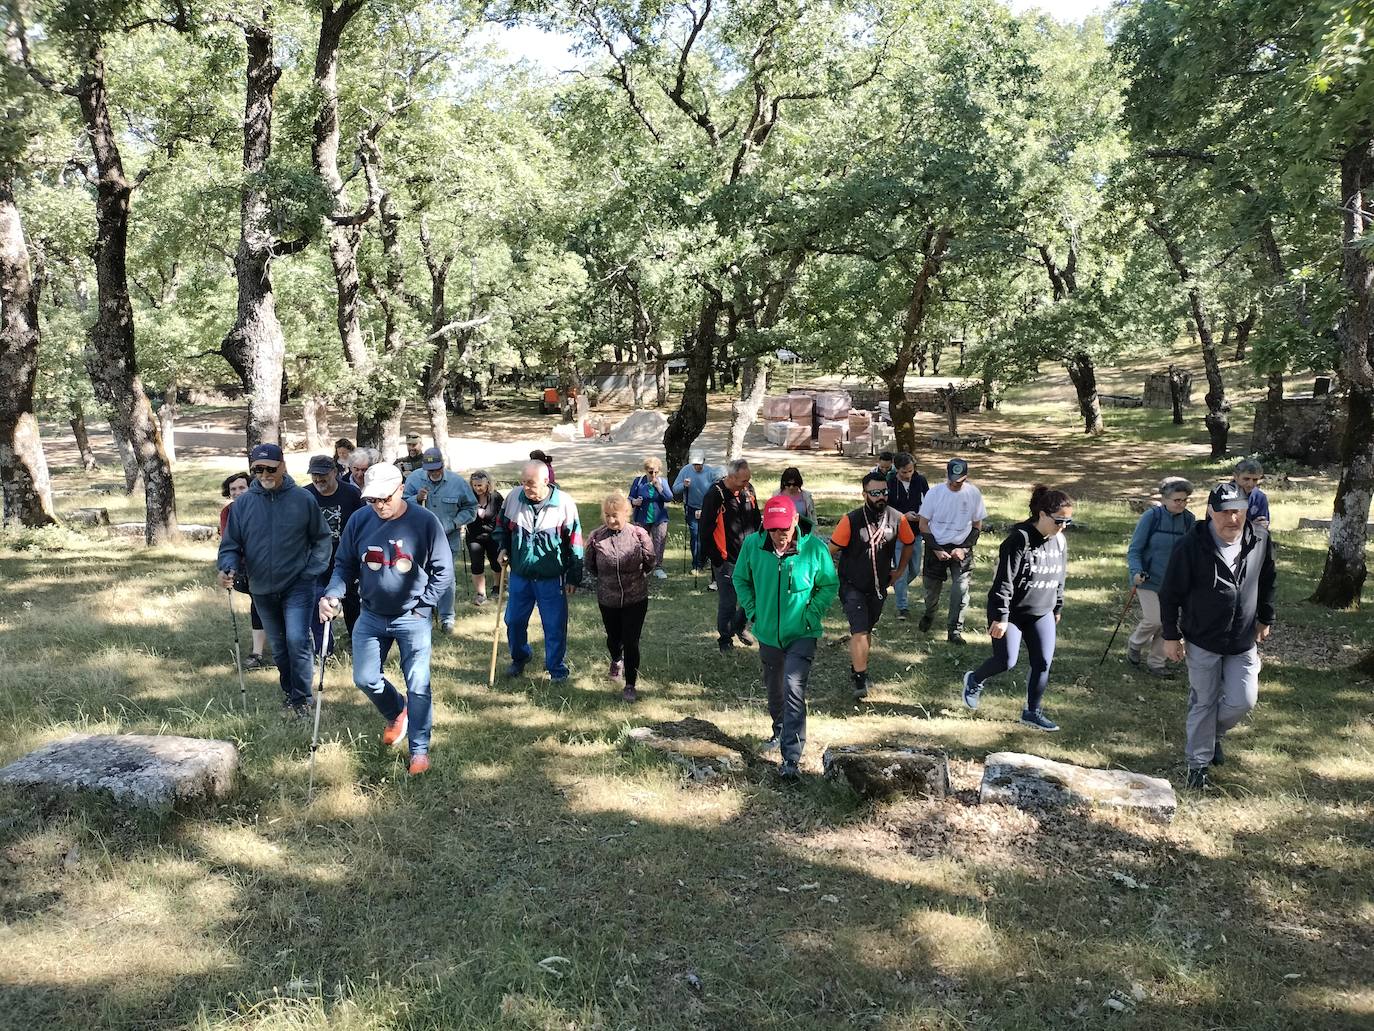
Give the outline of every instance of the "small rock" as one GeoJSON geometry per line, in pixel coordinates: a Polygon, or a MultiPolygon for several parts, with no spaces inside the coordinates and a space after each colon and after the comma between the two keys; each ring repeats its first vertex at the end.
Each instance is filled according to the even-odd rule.
{"type": "Polygon", "coordinates": [[[89,527],[108,526],[110,522],[107,509],[98,507],[90,507],[73,509],[63,514],[62,518],[67,521],[76,525],[89,527]]]}
{"type": "Polygon", "coordinates": [[[756,760],[746,744],[726,734],[711,722],[690,717],[681,720],[634,728],[627,735],[630,741],[653,750],[685,770],[695,781],[706,781],[745,771],[756,760]]]}
{"type": "Polygon", "coordinates": [[[1171,822],[1178,804],[1173,787],[1167,780],[1124,771],[1087,768],[1020,753],[998,752],[986,757],[979,801],[1020,806],[1086,804],[1105,807],[1130,809],[1162,822],[1171,822]]]}
{"type": "Polygon", "coordinates": [[[878,799],[902,795],[918,795],[934,798],[943,798],[949,793],[949,771],[947,758],[943,753],[893,745],[866,746],[840,745],[826,749],[823,755],[824,776],[845,785],[865,799],[878,799]]]}

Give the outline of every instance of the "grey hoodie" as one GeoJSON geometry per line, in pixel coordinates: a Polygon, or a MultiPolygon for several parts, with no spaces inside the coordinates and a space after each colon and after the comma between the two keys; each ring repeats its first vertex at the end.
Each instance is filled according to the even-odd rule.
{"type": "Polygon", "coordinates": [[[222,572],[242,570],[247,573],[251,594],[282,594],[301,579],[317,579],[329,565],[333,544],[332,534],[318,505],[310,493],[297,485],[289,475],[284,475],[281,487],[269,492],[255,479],[248,491],[230,506],[228,519],[218,552],[217,567],[222,572]]]}

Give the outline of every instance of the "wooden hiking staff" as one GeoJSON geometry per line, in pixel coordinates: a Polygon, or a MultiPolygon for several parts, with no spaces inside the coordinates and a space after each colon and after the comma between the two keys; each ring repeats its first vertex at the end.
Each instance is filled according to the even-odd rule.
{"type": "Polygon", "coordinates": [[[1103,665],[1128,610],[1137,593],[1137,586],[1133,585],[1121,613],[1115,628],[1099,662],[1099,668],[1103,665]]]}
{"type": "Polygon", "coordinates": [[[494,684],[499,642],[499,634],[502,618],[502,609],[505,603],[505,587],[507,566],[502,565],[500,569],[496,610],[496,618],[493,635],[488,685],[489,690],[493,688],[494,684]]]}

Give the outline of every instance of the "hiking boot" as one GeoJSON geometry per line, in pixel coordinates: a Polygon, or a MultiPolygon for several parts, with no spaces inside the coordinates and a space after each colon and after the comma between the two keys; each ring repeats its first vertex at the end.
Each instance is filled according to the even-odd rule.
{"type": "Polygon", "coordinates": [[[1207,770],[1206,768],[1189,768],[1187,772],[1186,786],[1190,789],[1199,790],[1206,790],[1210,785],[1207,770]]]}
{"type": "Polygon", "coordinates": [[[623,660],[615,660],[610,663],[608,675],[609,679],[614,680],[618,680],[623,679],[624,673],[624,665],[623,660]]]}
{"type": "Polygon", "coordinates": [[[1035,710],[1023,709],[1020,719],[1022,724],[1047,732],[1055,732],[1059,730],[1059,726],[1043,714],[1041,710],[1035,710]]]}
{"type": "Polygon", "coordinates": [[[871,686],[871,682],[866,671],[857,671],[851,670],[852,690],[855,701],[860,701],[867,697],[871,686]]]}
{"type": "Polygon", "coordinates": [[[909,619],[909,611],[906,609],[899,609],[897,615],[898,621],[907,622],[909,619]]]}
{"type": "Polygon", "coordinates": [[[728,655],[733,651],[735,646],[733,640],[724,640],[718,642],[718,649],[722,655],[728,655]]]}
{"type": "Polygon", "coordinates": [[[523,675],[524,663],[512,661],[505,669],[505,676],[509,678],[518,678],[523,675]]]}
{"type": "Polygon", "coordinates": [[[1126,658],[1129,663],[1136,667],[1141,667],[1141,652],[1136,648],[1129,645],[1126,654],[1126,658]]]}
{"type": "Polygon", "coordinates": [[[411,756],[408,767],[408,775],[413,777],[422,775],[429,771],[431,764],[427,754],[422,754],[411,756]]]}
{"type": "Polygon", "coordinates": [[[388,722],[381,737],[382,744],[387,747],[397,746],[404,742],[408,726],[408,718],[407,711],[404,707],[401,713],[393,720],[388,722]]]}
{"type": "Polygon", "coordinates": [[[250,653],[244,661],[243,668],[250,671],[267,668],[267,664],[263,660],[261,655],[256,653],[250,653]]]}
{"type": "Polygon", "coordinates": [[[983,690],[984,685],[973,680],[973,671],[969,670],[962,677],[963,687],[962,696],[964,704],[971,710],[979,709],[981,691],[983,690]]]}
{"type": "Polygon", "coordinates": [[[795,783],[799,781],[800,777],[799,763],[792,761],[785,761],[780,764],[777,772],[778,776],[782,781],[790,783],[795,783]]]}
{"type": "Polygon", "coordinates": [[[637,700],[637,691],[635,686],[627,684],[622,691],[622,700],[627,703],[635,703],[637,700]]]}
{"type": "Polygon", "coordinates": [[[960,630],[950,630],[947,634],[947,642],[959,645],[965,645],[966,642],[960,630]]]}
{"type": "Polygon", "coordinates": [[[479,593],[474,596],[472,604],[478,607],[484,606],[489,601],[485,593],[479,593]]]}
{"type": "Polygon", "coordinates": [[[775,734],[760,745],[757,752],[764,754],[780,750],[780,735],[775,734]]]}
{"type": "Polygon", "coordinates": [[[736,635],[740,643],[747,647],[752,647],[756,643],[754,638],[743,628],[736,635]]]}
{"type": "Polygon", "coordinates": [[[1157,667],[1147,666],[1141,667],[1147,675],[1154,678],[1168,680],[1172,680],[1177,678],[1177,673],[1165,667],[1157,667]]]}
{"type": "Polygon", "coordinates": [[[313,707],[310,701],[292,704],[290,707],[290,715],[292,719],[309,721],[313,715],[313,707]]]}
{"type": "Polygon", "coordinates": [[[1217,766],[1224,765],[1225,759],[1223,749],[1222,740],[1219,735],[1215,740],[1213,757],[1211,761],[1212,765],[1217,766]]]}
{"type": "Polygon", "coordinates": [[[920,619],[918,626],[920,631],[927,632],[932,628],[934,615],[935,614],[928,612],[920,619]]]}

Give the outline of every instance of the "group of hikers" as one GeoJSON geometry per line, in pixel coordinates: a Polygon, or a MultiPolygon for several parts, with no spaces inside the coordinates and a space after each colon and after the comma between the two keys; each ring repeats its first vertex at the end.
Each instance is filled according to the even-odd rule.
{"type": "MultiPolygon", "coordinates": [[[[504,497],[484,470],[465,477],[447,468],[444,453],[410,436],[406,455],[391,464],[340,439],[334,454],[309,459],[310,486],[296,487],[279,446],[263,443],[251,449],[249,473],[226,478],[218,564],[221,586],[252,595],[254,646],[248,665],[260,665],[265,636],[276,658],[286,714],[308,715],[314,655],[328,656],[327,626],[341,613],[351,640],[353,679],[385,719],[384,745],[409,745],[411,775],[429,770],[431,626],[455,629],[455,557],[465,548],[477,606],[503,588],[510,677],[520,677],[533,658],[527,629],[536,608],[544,631],[544,668],[552,681],[567,680],[568,598],[591,577],[605,631],[610,680],[628,703],[637,700],[641,642],[653,578],[663,578],[670,505],[682,501],[693,572],[710,571],[720,653],[757,644],[772,728],[763,750],[780,752],[779,776],[795,781],[806,739],[806,690],[825,616],[837,597],[848,625],[849,681],[855,702],[868,696],[871,642],[891,589],[900,621],[909,620],[909,586],[919,572],[924,592],[920,631],[930,631],[947,592],[946,641],[962,646],[975,553],[988,512],[965,458],[950,458],[941,481],[931,486],[908,453],[883,453],[862,479],[860,504],[839,518],[827,539],[819,533],[814,501],[798,468],[785,469],[776,492],[760,504],[748,461],[739,457],[715,469],[696,451],[670,484],[652,455],[627,490],[603,498],[600,525],[584,539],[576,502],[557,486],[550,456],[533,451],[516,486],[504,497]],[[399,652],[404,692],[388,680],[382,667],[393,643],[399,652]],[[499,582],[489,591],[488,565],[499,582]]],[[[1126,557],[1133,590],[1143,613],[1127,644],[1126,659],[1149,675],[1172,678],[1168,663],[1186,660],[1190,689],[1186,747],[1189,787],[1206,787],[1209,769],[1224,762],[1223,737],[1258,701],[1259,643],[1273,625],[1275,569],[1262,467],[1248,459],[1209,491],[1204,520],[1188,510],[1192,484],[1171,476],[1136,527],[1126,557]]],[[[1029,497],[1027,518],[1013,525],[1000,544],[986,608],[992,654],[962,676],[962,702],[975,711],[989,680],[1016,667],[1024,643],[1029,665],[1021,723],[1049,733],[1060,728],[1044,711],[1068,569],[1065,532],[1073,523],[1074,499],[1062,490],[1036,484],[1029,497]]]]}

